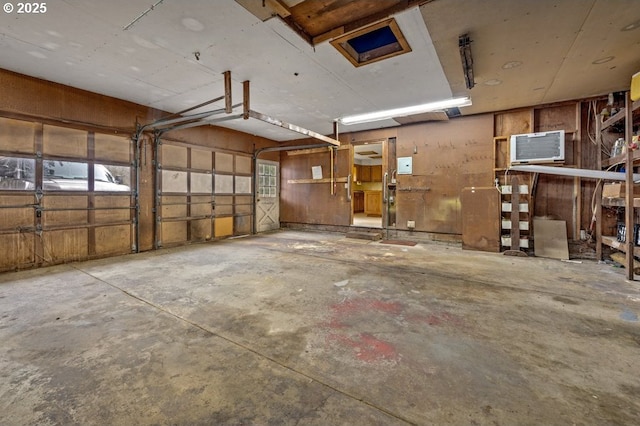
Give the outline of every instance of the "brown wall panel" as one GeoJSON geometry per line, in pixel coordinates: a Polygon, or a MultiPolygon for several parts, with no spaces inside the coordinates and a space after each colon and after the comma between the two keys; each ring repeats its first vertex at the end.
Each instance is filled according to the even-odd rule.
{"type": "Polygon", "coordinates": [[[201,219],[199,220],[194,220],[190,222],[191,230],[191,240],[194,241],[210,240],[213,234],[212,231],[212,219],[201,219]]]}
{"type": "Polygon", "coordinates": [[[187,221],[177,221],[175,222],[162,222],[162,245],[167,245],[179,243],[183,243],[187,241],[187,221]]]}
{"type": "Polygon", "coordinates": [[[14,234],[0,234],[0,271],[13,270],[19,266],[30,265],[35,262],[34,241],[35,235],[32,233],[18,233],[14,234]]]}
{"type": "Polygon", "coordinates": [[[34,203],[34,196],[30,195],[20,195],[6,194],[7,193],[0,195],[0,206],[14,206],[17,208],[0,208],[0,229],[4,230],[17,229],[20,227],[33,227],[34,223],[34,208],[27,205],[34,203]],[[25,207],[17,207],[19,206],[27,206],[25,207]]]}
{"type": "Polygon", "coordinates": [[[209,216],[213,214],[212,206],[213,196],[191,196],[191,216],[209,216]]]}
{"type": "Polygon", "coordinates": [[[216,218],[214,222],[214,227],[215,237],[217,238],[234,235],[233,234],[234,217],[224,217],[222,218],[216,218]]]}
{"type": "Polygon", "coordinates": [[[232,173],[234,170],[234,156],[231,154],[219,152],[215,152],[215,172],[228,172],[232,173]]]}
{"type": "MultiPolygon", "coordinates": [[[[329,151],[325,152],[297,155],[288,155],[285,151],[281,156],[281,185],[280,218],[281,222],[303,223],[348,226],[350,222],[350,204],[344,182],[335,184],[335,190],[332,195],[332,184],[328,182],[318,183],[294,183],[288,181],[312,178],[312,166],[321,166],[323,171],[323,177],[329,178],[331,169],[331,157],[329,151]]],[[[348,147],[338,149],[335,161],[335,178],[347,178],[350,172],[349,168],[350,160],[348,147]]]]}
{"type": "Polygon", "coordinates": [[[528,109],[526,110],[512,111],[495,114],[495,136],[505,136],[509,137],[510,135],[517,134],[529,133],[533,131],[533,110],[528,109]]]}
{"type": "Polygon", "coordinates": [[[235,155],[235,160],[236,161],[235,168],[235,172],[242,174],[250,174],[252,171],[252,158],[248,156],[235,155]]]}
{"type": "Polygon", "coordinates": [[[162,196],[162,203],[161,218],[178,218],[187,216],[187,204],[186,206],[187,196],[162,196]]]}
{"type": "Polygon", "coordinates": [[[54,263],[85,259],[88,255],[88,229],[85,228],[81,229],[74,229],[51,231],[47,231],[43,232],[44,257],[54,263]]]}
{"type": "Polygon", "coordinates": [[[212,166],[213,154],[211,151],[201,150],[193,148],[191,150],[191,168],[194,169],[205,170],[210,171],[214,168],[212,166]]]}
{"type": "Polygon", "coordinates": [[[88,197],[85,195],[45,195],[42,200],[42,205],[44,209],[42,216],[43,227],[47,228],[59,226],[78,225],[82,226],[88,223],[88,215],[87,211],[88,203],[88,197]],[[55,209],[52,211],[46,211],[49,209],[55,209]]]}
{"type": "Polygon", "coordinates": [[[43,142],[43,151],[45,155],[85,158],[87,157],[87,141],[88,133],[87,131],[61,127],[48,125],[44,125],[43,142]]]}
{"type": "Polygon", "coordinates": [[[129,163],[131,160],[131,140],[127,137],[105,134],[99,133],[95,133],[94,137],[95,143],[95,160],[103,160],[106,162],[114,162],[129,163]]]}
{"type": "Polygon", "coordinates": [[[100,256],[109,255],[126,254],[131,252],[131,225],[119,225],[117,226],[112,226],[96,227],[95,230],[96,244],[95,253],[100,256]]]}
{"type": "Polygon", "coordinates": [[[95,216],[95,222],[101,224],[101,223],[120,222],[131,220],[130,219],[131,212],[129,208],[131,204],[130,196],[113,195],[103,196],[98,195],[95,196],[94,205],[96,207],[95,216]],[[101,210],[104,208],[118,208],[111,210],[101,210]]]}
{"type": "Polygon", "coordinates": [[[234,235],[245,235],[250,234],[251,230],[251,216],[235,216],[234,221],[235,230],[234,235]]]}
{"type": "Polygon", "coordinates": [[[413,175],[398,175],[396,218],[399,229],[406,229],[407,221],[411,220],[416,222],[416,230],[439,233],[462,234],[460,194],[463,188],[473,186],[491,186],[493,182],[493,115],[486,115],[458,118],[446,122],[426,123],[399,128],[396,143],[397,157],[413,157],[413,175]]]}
{"type": "Polygon", "coordinates": [[[153,249],[155,234],[155,217],[154,213],[155,203],[155,192],[154,183],[156,176],[153,165],[153,151],[155,148],[150,139],[145,138],[140,142],[142,149],[140,150],[141,156],[139,168],[139,180],[140,184],[139,189],[139,222],[138,220],[139,234],[138,248],[141,252],[153,249]]]}
{"type": "Polygon", "coordinates": [[[160,147],[161,151],[161,159],[162,167],[165,168],[177,167],[178,168],[187,168],[187,148],[185,147],[168,144],[163,143],[160,147]]]}
{"type": "Polygon", "coordinates": [[[26,121],[9,119],[0,117],[0,150],[27,153],[35,153],[34,144],[36,131],[40,124],[26,121]]]}

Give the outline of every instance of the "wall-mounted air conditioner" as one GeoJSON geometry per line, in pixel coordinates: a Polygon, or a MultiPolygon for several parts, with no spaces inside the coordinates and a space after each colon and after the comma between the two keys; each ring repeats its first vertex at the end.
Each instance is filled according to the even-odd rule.
{"type": "Polygon", "coordinates": [[[511,164],[541,163],[549,163],[564,162],[565,156],[565,133],[564,130],[552,131],[525,134],[511,135],[510,142],[510,160],[511,164]]]}

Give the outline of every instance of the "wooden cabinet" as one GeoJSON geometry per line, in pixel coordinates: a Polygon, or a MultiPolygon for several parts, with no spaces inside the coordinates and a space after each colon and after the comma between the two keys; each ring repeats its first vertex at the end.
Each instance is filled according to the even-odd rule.
{"type": "Polygon", "coordinates": [[[360,172],[360,181],[363,182],[371,182],[371,166],[359,166],[361,167],[360,172]]]}
{"type": "Polygon", "coordinates": [[[371,181],[374,182],[381,182],[382,180],[382,167],[381,165],[379,166],[371,166],[371,181]]]}
{"type": "Polygon", "coordinates": [[[354,181],[365,182],[382,182],[382,166],[373,166],[357,165],[357,163],[354,167],[354,181]]]}
{"type": "Polygon", "coordinates": [[[353,195],[353,212],[355,213],[359,213],[364,212],[365,208],[364,196],[364,192],[362,191],[355,191],[353,195]]]}
{"type": "Polygon", "coordinates": [[[364,210],[365,214],[373,216],[382,216],[382,191],[364,191],[364,210]]]}

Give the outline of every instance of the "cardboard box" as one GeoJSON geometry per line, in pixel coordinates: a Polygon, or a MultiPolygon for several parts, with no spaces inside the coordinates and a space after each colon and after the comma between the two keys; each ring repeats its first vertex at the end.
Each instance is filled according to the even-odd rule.
{"type": "MultiPolygon", "coordinates": [[[[603,185],[602,196],[604,198],[625,198],[625,193],[626,187],[625,183],[606,183],[603,185]]],[[[640,197],[640,185],[634,185],[634,198],[640,197]]]]}

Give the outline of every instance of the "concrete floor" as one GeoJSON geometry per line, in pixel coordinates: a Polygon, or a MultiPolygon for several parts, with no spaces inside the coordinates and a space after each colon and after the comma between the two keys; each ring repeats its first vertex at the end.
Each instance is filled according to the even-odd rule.
{"type": "Polygon", "coordinates": [[[419,424],[488,425],[581,425],[638,424],[640,417],[640,283],[625,281],[622,270],[587,260],[580,264],[537,258],[521,258],[462,250],[456,246],[430,243],[410,247],[347,239],[338,234],[283,231],[265,235],[0,275],[0,424],[123,425],[149,424],[230,425],[394,425],[419,424]]]}

